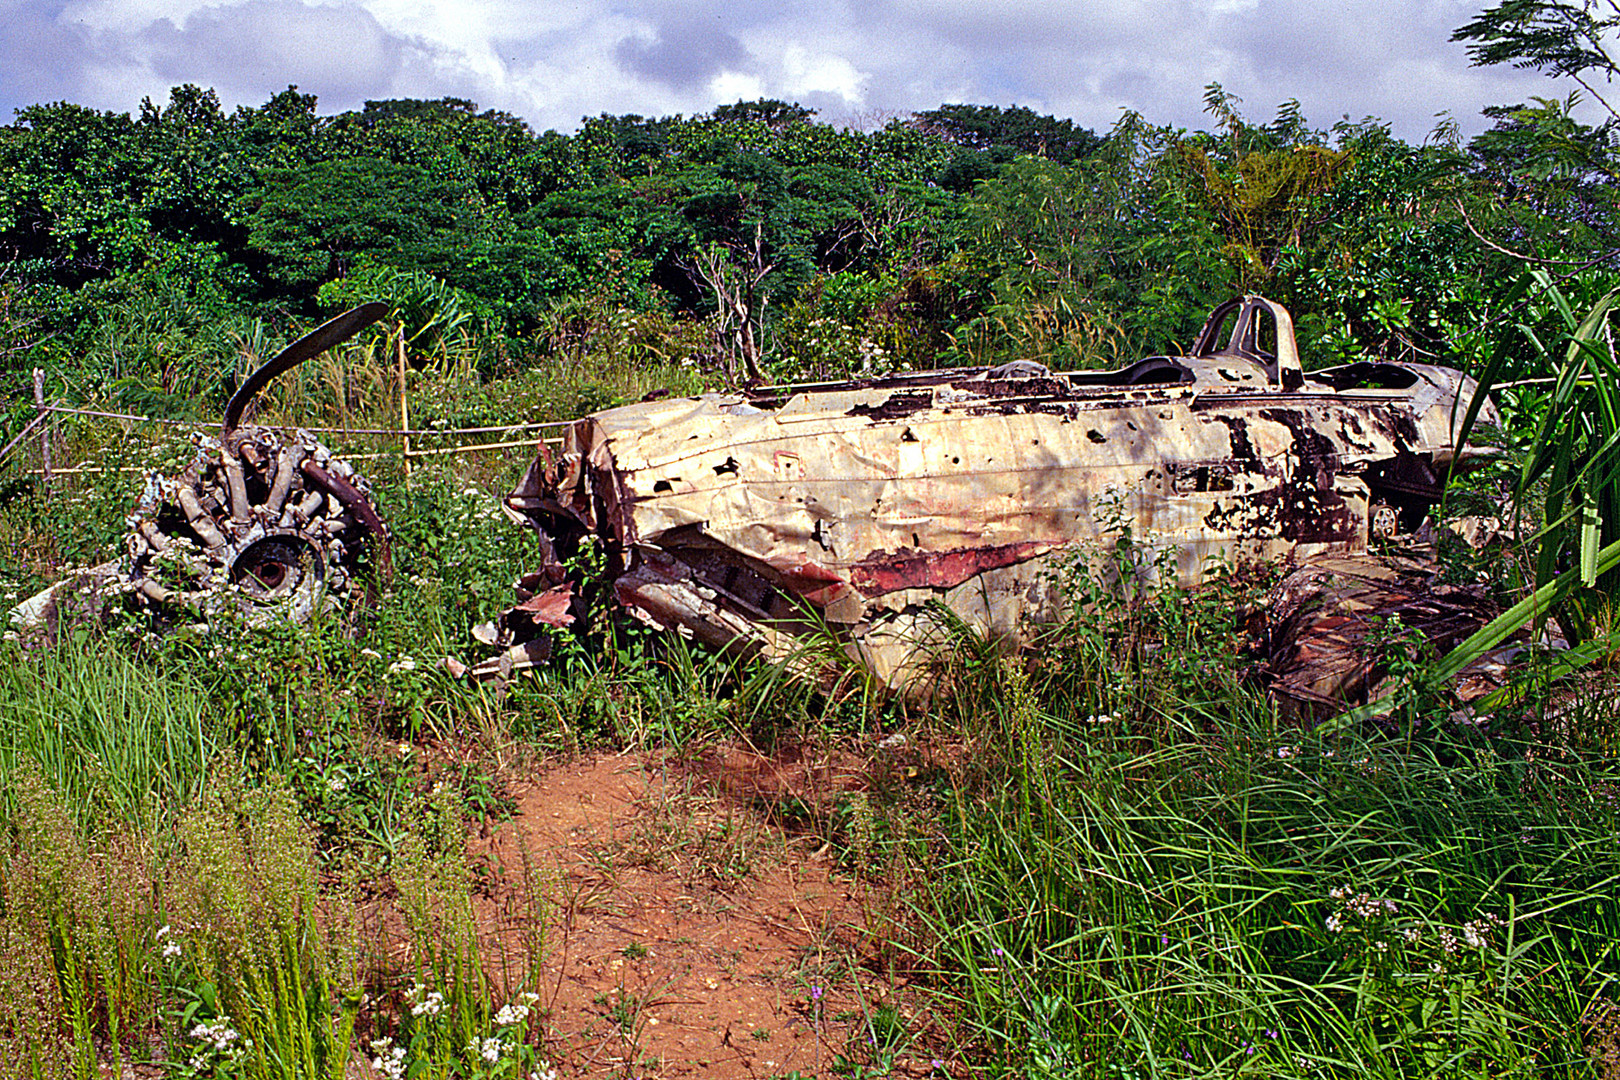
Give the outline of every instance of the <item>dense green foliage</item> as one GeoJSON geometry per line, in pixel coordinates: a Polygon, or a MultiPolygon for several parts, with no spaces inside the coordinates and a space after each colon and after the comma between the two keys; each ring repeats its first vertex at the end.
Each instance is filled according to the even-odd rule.
{"type": "MultiPolygon", "coordinates": [[[[1236,98],[1210,85],[1210,131],[1178,131],[1129,112],[1104,135],[1021,108],[949,104],[865,132],[819,123],[813,111],[780,101],[739,102],[696,117],[588,117],[575,134],[535,133],[517,118],[458,99],[382,101],[330,117],[294,88],[228,116],[212,91],[185,85],[131,117],[60,103],[23,108],[0,136],[0,386],[16,394],[28,368],[76,369],[125,331],[136,310],[164,309],[167,326],[260,319],[279,332],[367,289],[381,270],[428,277],[478,318],[484,370],[498,357],[559,347],[558,323],[579,305],[703,326],[689,358],[730,377],[765,369],[777,379],[894,364],[932,365],[1019,355],[1074,365],[1113,362],[1184,346],[1211,305],[1236,291],[1265,291],[1293,309],[1311,363],[1371,355],[1477,362],[1481,327],[1513,316],[1505,296],[1526,261],[1554,270],[1608,266],[1614,246],[1614,131],[1576,121],[1567,102],[1493,108],[1496,125],[1465,145],[1443,124],[1424,146],[1406,144],[1373,119],[1314,129],[1291,101],[1267,124],[1246,119],[1236,98]]],[[[1462,30],[1484,62],[1539,56],[1557,73],[1607,73],[1602,52],[1580,52],[1581,26],[1555,41],[1503,5],[1462,30]]],[[[73,392],[88,399],[123,378],[173,394],[172,363],[127,355],[93,364],[73,392]]],[[[218,372],[219,348],[186,361],[218,372]]]]}

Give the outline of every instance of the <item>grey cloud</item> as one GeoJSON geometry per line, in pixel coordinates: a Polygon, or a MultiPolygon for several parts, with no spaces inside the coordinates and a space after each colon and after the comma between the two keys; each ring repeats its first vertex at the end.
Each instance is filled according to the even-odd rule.
{"type": "Polygon", "coordinates": [[[1285,97],[1331,88],[1335,92],[1367,84],[1430,57],[1450,51],[1457,67],[1467,66],[1462,48],[1446,43],[1453,28],[1442,13],[1418,3],[1398,12],[1358,3],[1320,2],[1307,9],[1274,0],[1262,0],[1252,13],[1214,21],[1211,37],[1243,59],[1256,81],[1274,86],[1285,97]]]}
{"type": "Polygon", "coordinates": [[[1432,127],[1436,113],[1449,109],[1468,131],[1487,126],[1477,115],[1484,106],[1513,99],[1535,77],[1509,69],[1471,69],[1463,46],[1449,40],[1452,31],[1472,16],[1473,6],[1431,0],[1398,6],[1371,5],[1350,0],[1319,0],[1308,7],[1279,0],[1261,0],[1253,12],[1215,22],[1211,38],[1233,58],[1233,69],[1221,80],[1226,89],[1244,98],[1243,113],[1264,120],[1279,102],[1297,97],[1309,122],[1323,128],[1345,115],[1358,120],[1368,115],[1389,123],[1400,137],[1422,139],[1432,127]]]}
{"type": "Polygon", "coordinates": [[[724,70],[738,70],[750,57],[737,39],[717,25],[720,21],[717,15],[683,22],[669,22],[659,26],[657,39],[649,44],[630,37],[618,43],[614,51],[615,59],[626,69],[676,89],[697,89],[724,70]]]}
{"type": "Polygon", "coordinates": [[[661,30],[673,26],[713,25],[739,31],[760,27],[774,27],[786,24],[824,24],[840,21],[843,17],[838,4],[824,5],[809,8],[799,0],[749,0],[745,3],[734,0],[634,0],[615,9],[657,25],[661,30]]]}
{"type": "Polygon", "coordinates": [[[78,24],[61,21],[63,4],[58,0],[25,0],[0,8],[0,99],[8,108],[57,100],[81,100],[89,68],[117,54],[116,43],[78,24]]]}
{"type": "Polygon", "coordinates": [[[129,110],[144,92],[159,98],[176,81],[213,85],[226,102],[260,103],[291,81],[319,96],[323,113],[354,107],[367,97],[456,95],[515,112],[539,128],[572,129],[580,117],[604,112],[699,113],[715,107],[708,86],[722,71],[750,76],[772,97],[798,97],[825,116],[903,113],[955,102],[1026,106],[1104,130],[1128,107],[1156,123],[1203,128],[1202,86],[1215,79],[1241,98],[1244,115],[1264,121],[1280,101],[1297,97],[1311,123],[1326,127],[1341,115],[1382,117],[1405,139],[1422,139],[1438,111],[1450,109],[1468,133],[1484,129],[1480,108],[1568,90],[1532,73],[1469,67],[1465,51],[1448,36],[1488,0],[1226,0],[829,0],[814,7],[792,0],[573,0],[564,16],[539,20],[488,18],[498,38],[483,44],[448,31],[472,4],[517,13],[533,0],[441,0],[447,34],[390,23],[392,8],[367,0],[234,0],[134,32],[87,30],[62,18],[63,0],[0,0],[0,108],[59,98],[129,110]],[[806,89],[784,57],[841,58],[860,72],[858,104],[806,89]]]}
{"type": "Polygon", "coordinates": [[[1152,96],[1158,85],[1149,73],[1139,68],[1132,68],[1116,72],[1103,79],[1100,85],[1100,92],[1109,99],[1122,102],[1143,100],[1152,96]]]}
{"type": "Polygon", "coordinates": [[[250,0],[233,6],[203,9],[188,17],[181,28],[166,19],[152,24],[141,35],[151,50],[151,67],[162,77],[179,82],[195,82],[220,88],[223,97],[251,100],[262,96],[262,88],[293,83],[318,96],[324,108],[352,107],[365,98],[387,96],[412,44],[387,32],[369,12],[355,4],[310,7],[293,0],[250,0]]]}

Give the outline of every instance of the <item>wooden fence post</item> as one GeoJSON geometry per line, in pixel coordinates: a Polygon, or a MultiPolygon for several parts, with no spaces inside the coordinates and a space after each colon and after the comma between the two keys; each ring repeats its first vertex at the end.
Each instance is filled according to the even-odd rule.
{"type": "Polygon", "coordinates": [[[52,463],[50,447],[51,425],[44,423],[46,412],[43,387],[44,375],[42,368],[34,368],[33,373],[33,384],[36,406],[38,411],[37,418],[41,427],[42,479],[43,485],[48,492],[52,486],[52,463]]]}
{"type": "Polygon", "coordinates": [[[400,387],[400,410],[403,445],[403,455],[405,476],[408,482],[411,475],[411,446],[409,433],[410,425],[408,407],[406,346],[403,322],[396,323],[398,368],[400,387]]]}

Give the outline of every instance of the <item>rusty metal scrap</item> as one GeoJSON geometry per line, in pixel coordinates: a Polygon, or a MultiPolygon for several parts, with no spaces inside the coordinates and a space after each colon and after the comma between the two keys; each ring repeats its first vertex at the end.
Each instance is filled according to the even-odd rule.
{"type": "Polygon", "coordinates": [[[616,601],[638,618],[718,646],[784,659],[823,624],[884,682],[903,686],[917,670],[917,644],[931,603],[942,602],[975,631],[1016,640],[1025,619],[1054,611],[1053,567],[1122,524],[1184,583],[1197,583],[1209,558],[1302,562],[1365,552],[1374,536],[1412,530],[1439,498],[1450,472],[1480,453],[1453,446],[1455,428],[1474,392],[1474,380],[1450,369],[1417,364],[1361,363],[1307,374],[1302,371],[1287,310],[1261,297],[1242,297],[1218,307],[1186,356],[1153,356],[1117,371],[1055,373],[1027,361],[992,369],[935,371],[859,381],[644,402],[592,414],[569,427],[560,455],[543,452],[504,502],[506,512],[539,534],[543,565],[526,580],[527,599],[546,589],[547,602],[509,610],[490,639],[506,646],[534,639],[569,617],[567,561],[589,537],[603,547],[616,601]]]}
{"type": "MultiPolygon", "coordinates": [[[[1267,684],[1288,711],[1318,721],[1377,696],[1392,652],[1409,652],[1418,642],[1439,656],[1468,637],[1501,611],[1487,587],[1438,583],[1433,563],[1408,557],[1363,555],[1355,558],[1325,559],[1294,571],[1275,586],[1268,597],[1263,638],[1257,643],[1267,684]]],[[[1463,698],[1475,697],[1494,686],[1462,691],[1463,698]]],[[[1469,677],[1479,683],[1484,664],[1469,677]]]]}

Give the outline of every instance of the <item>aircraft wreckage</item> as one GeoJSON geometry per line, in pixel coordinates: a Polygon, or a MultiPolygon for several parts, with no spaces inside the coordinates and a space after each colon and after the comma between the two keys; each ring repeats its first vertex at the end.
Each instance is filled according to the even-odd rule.
{"type": "MultiPolygon", "coordinates": [[[[1185,356],[1152,356],[1115,371],[1054,372],[1028,361],[987,369],[931,371],[844,382],[644,402],[594,413],[568,427],[560,454],[542,452],[504,502],[506,513],[538,534],[542,564],[518,582],[518,603],[477,635],[504,651],[474,672],[500,678],[545,660],[551,630],[571,625],[583,612],[575,558],[589,541],[600,546],[616,603],[646,622],[722,648],[784,660],[828,632],[888,686],[905,686],[918,674],[932,607],[941,603],[976,632],[1016,641],[1027,619],[1054,615],[1061,598],[1053,570],[1087,552],[1121,523],[1186,585],[1198,582],[1209,559],[1295,563],[1365,554],[1374,542],[1416,529],[1454,471],[1489,452],[1457,447],[1456,433],[1476,389],[1474,380],[1450,368],[1366,361],[1309,373],[1302,370],[1289,313],[1271,300],[1247,295],[1217,307],[1185,356]]],[[[1479,419],[1496,422],[1489,403],[1479,419]]]]}
{"type": "MultiPolygon", "coordinates": [[[[1366,694],[1376,674],[1359,644],[1372,614],[1388,608],[1442,644],[1490,617],[1472,598],[1432,588],[1408,571],[1369,570],[1368,550],[1419,527],[1453,473],[1491,452],[1456,445],[1460,421],[1477,391],[1473,379],[1445,367],[1372,361],[1304,373],[1286,309],[1250,295],[1217,307],[1185,356],[1152,356],[1115,371],[1054,372],[1031,362],[645,402],[597,412],[570,425],[557,455],[544,446],[502,508],[538,534],[541,565],[517,582],[518,603],[474,635],[501,651],[472,672],[500,680],[548,658],[552,634],[584,616],[584,562],[601,567],[616,603],[644,621],[724,649],[782,660],[802,656],[806,642],[834,640],[889,687],[910,687],[921,671],[940,604],[972,630],[1016,644],[1027,624],[1062,612],[1061,569],[1088,557],[1122,525],[1149,556],[1143,565],[1196,585],[1210,558],[1305,567],[1279,587],[1267,646],[1269,679],[1276,692],[1317,711],[1366,694]]],[[[152,477],[130,522],[127,556],[57,585],[13,610],[12,624],[53,630],[60,619],[94,612],[109,591],[160,609],[232,607],[252,622],[278,612],[299,620],[353,591],[366,554],[377,578],[390,572],[389,533],[369,501],[367,481],[307,433],[242,423],[251,401],[273,378],[373,323],[386,309],[371,303],[339,316],[293,344],[249,377],[227,405],[219,436],[195,435],[196,461],[177,478],[152,477]]],[[[1498,420],[1488,401],[1479,419],[1498,420]]]]}

